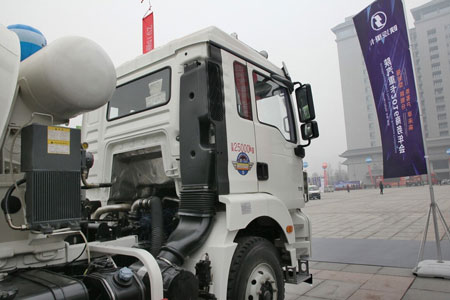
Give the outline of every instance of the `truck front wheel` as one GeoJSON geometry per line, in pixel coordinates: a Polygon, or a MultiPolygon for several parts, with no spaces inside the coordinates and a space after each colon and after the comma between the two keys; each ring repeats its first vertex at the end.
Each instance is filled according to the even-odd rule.
{"type": "Polygon", "coordinates": [[[227,300],[284,300],[284,280],[279,257],[276,248],[267,240],[260,237],[245,237],[238,240],[238,245],[232,260],[228,281],[227,300]]]}

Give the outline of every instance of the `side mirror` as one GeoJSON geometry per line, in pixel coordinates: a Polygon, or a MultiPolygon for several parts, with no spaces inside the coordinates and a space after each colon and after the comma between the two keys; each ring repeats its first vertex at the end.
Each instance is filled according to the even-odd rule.
{"type": "Polygon", "coordinates": [[[315,119],[315,113],[312,94],[311,86],[309,84],[305,84],[295,90],[298,111],[299,113],[300,122],[303,123],[309,122],[315,119]]]}
{"type": "Polygon", "coordinates": [[[310,140],[319,137],[319,132],[318,125],[316,121],[311,121],[311,122],[304,124],[301,125],[301,131],[302,139],[305,140],[310,140]]]}

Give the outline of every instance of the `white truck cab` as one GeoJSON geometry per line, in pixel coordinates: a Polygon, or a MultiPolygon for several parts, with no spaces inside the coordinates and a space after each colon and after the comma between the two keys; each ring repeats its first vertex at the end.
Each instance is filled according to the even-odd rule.
{"type": "MultiPolygon", "coordinates": [[[[81,279],[76,282],[88,292],[80,291],[77,299],[84,299],[82,295],[115,299],[145,298],[150,299],[216,299],[284,299],[284,283],[312,282],[307,260],[311,254],[311,223],[302,211],[308,192],[304,185],[303,165],[304,149],[318,134],[310,86],[292,82],[286,69],[275,67],[267,58],[244,43],[213,26],[160,47],[117,68],[117,87],[105,105],[84,114],[80,142],[80,154],[68,162],[80,160],[79,176],[81,180],[79,202],[80,212],[64,222],[52,206],[45,206],[49,221],[30,219],[28,227],[41,234],[28,237],[28,244],[50,244],[49,239],[57,240],[61,257],[45,260],[31,259],[28,266],[46,272],[45,276],[60,274],[65,277],[81,279]],[[61,240],[59,231],[66,227],[71,228],[61,240]],[[73,238],[79,232],[85,240],[73,238]]],[[[40,135],[40,125],[31,129],[23,128],[22,144],[31,145],[31,154],[22,156],[22,160],[33,156],[34,142],[40,135]]],[[[14,254],[8,258],[0,253],[0,272],[25,267],[14,254]],[[9,259],[10,264],[2,264],[2,259],[9,259]]],[[[41,190],[40,186],[29,186],[29,177],[37,171],[32,164],[26,171],[26,189],[41,190]]],[[[30,274],[22,277],[8,274],[14,284],[22,286],[30,274]]],[[[56,142],[66,145],[67,130],[61,129],[56,142]]],[[[24,202],[36,208],[40,202],[31,194],[24,202]]],[[[51,135],[56,129],[45,123],[43,131],[51,135]]],[[[77,142],[76,132],[70,130],[70,145],[77,142]]],[[[12,197],[17,183],[7,191],[5,198],[12,197]]],[[[67,189],[63,186],[52,188],[50,181],[47,191],[67,189]]],[[[28,251],[45,254],[32,247],[28,251]]],[[[5,214],[8,219],[12,209],[7,209],[5,214]]],[[[63,145],[58,154],[66,154],[63,145]]],[[[14,240],[11,245],[24,245],[14,240]]],[[[4,204],[10,207],[13,199],[4,204]]],[[[6,288],[0,280],[0,289],[6,288]]]]}

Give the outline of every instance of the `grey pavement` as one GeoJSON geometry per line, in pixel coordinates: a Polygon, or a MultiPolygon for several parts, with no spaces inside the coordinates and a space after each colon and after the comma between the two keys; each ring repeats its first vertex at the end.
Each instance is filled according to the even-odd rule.
{"type": "MultiPolygon", "coordinates": [[[[354,190],[349,193],[345,191],[339,191],[331,193],[322,193],[322,200],[309,200],[304,210],[312,220],[312,237],[317,238],[373,239],[394,240],[421,240],[430,202],[429,189],[427,185],[422,187],[394,188],[388,188],[384,190],[384,194],[380,195],[378,189],[354,190]]],[[[450,224],[450,184],[441,186],[433,186],[437,203],[448,224],[450,224]]],[[[434,240],[434,231],[432,225],[428,233],[428,240],[434,240]]],[[[442,240],[444,234],[443,227],[439,221],[439,231],[442,240]]]]}
{"type": "MultiPolygon", "coordinates": [[[[418,250],[422,237],[429,206],[429,186],[385,189],[385,193],[381,196],[378,190],[372,189],[347,192],[343,191],[322,194],[322,200],[314,200],[309,202],[304,210],[312,220],[313,250],[313,261],[310,266],[314,278],[313,286],[305,283],[299,285],[286,285],[285,300],[316,299],[372,299],[399,299],[406,300],[429,299],[450,299],[450,280],[435,278],[424,278],[413,275],[411,266],[415,266],[418,250]],[[398,268],[404,264],[408,268],[398,268]]],[[[450,224],[450,186],[434,186],[436,200],[447,223],[450,224]]],[[[425,254],[426,258],[436,259],[433,223],[430,223],[425,254]]],[[[445,236],[442,224],[439,222],[440,241],[442,241],[444,260],[450,259],[450,244],[445,236]]]]}
{"type": "Polygon", "coordinates": [[[298,285],[286,284],[285,300],[292,300],[327,299],[358,300],[426,300],[431,299],[436,300],[450,300],[450,280],[434,278],[425,278],[417,277],[412,274],[411,269],[349,264],[343,264],[319,262],[313,262],[311,271],[314,279],[312,285],[304,283],[298,285]]]}
{"type": "MultiPolygon", "coordinates": [[[[312,238],[312,260],[332,262],[388,266],[395,267],[412,268],[416,266],[421,242],[417,240],[396,240],[366,239],[322,238],[312,238]]],[[[436,259],[437,255],[437,250],[435,240],[426,242],[423,259],[436,259]]],[[[450,244],[447,239],[441,242],[442,256],[444,260],[450,260],[450,244]]]]}

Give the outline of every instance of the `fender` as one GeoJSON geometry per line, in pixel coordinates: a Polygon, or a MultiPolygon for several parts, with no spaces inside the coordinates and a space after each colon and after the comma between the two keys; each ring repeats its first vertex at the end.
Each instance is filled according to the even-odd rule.
{"type": "Polygon", "coordinates": [[[294,226],[291,216],[288,209],[282,201],[272,195],[264,193],[255,193],[252,194],[221,195],[218,200],[226,205],[226,216],[227,230],[232,231],[239,230],[247,227],[250,222],[259,217],[266,216],[271,218],[277,222],[283,230],[287,243],[291,244],[295,242],[295,232],[287,233],[286,230],[287,226],[294,226]]]}
{"type": "Polygon", "coordinates": [[[228,231],[237,231],[245,228],[254,220],[260,217],[265,216],[272,218],[279,225],[283,232],[286,239],[285,248],[289,253],[291,260],[291,267],[298,267],[298,259],[311,256],[311,242],[309,237],[311,236],[311,228],[309,218],[298,209],[289,211],[283,202],[272,195],[264,193],[256,193],[254,194],[221,195],[218,200],[226,205],[226,222],[228,231]],[[294,230],[289,233],[286,230],[288,226],[293,226],[294,230]]]}

